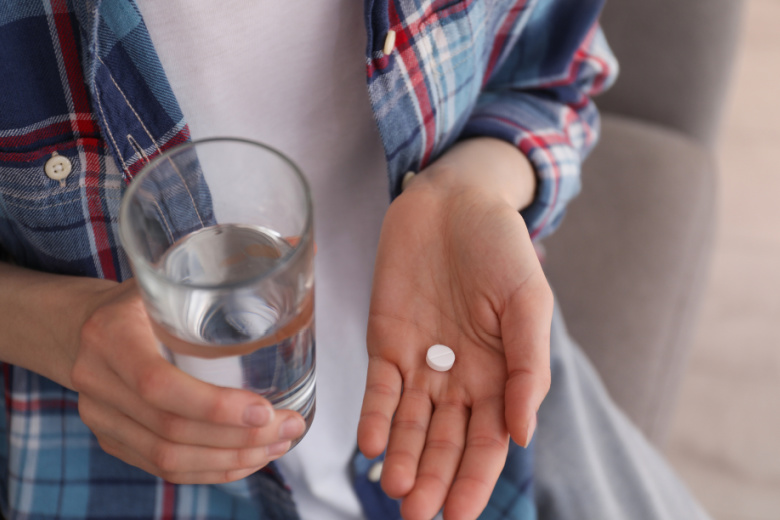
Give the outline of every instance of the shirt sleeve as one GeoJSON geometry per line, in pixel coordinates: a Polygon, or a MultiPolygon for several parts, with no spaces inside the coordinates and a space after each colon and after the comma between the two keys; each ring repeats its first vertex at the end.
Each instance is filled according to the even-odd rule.
{"type": "Polygon", "coordinates": [[[499,33],[491,59],[486,84],[460,137],[490,136],[512,143],[526,155],[534,168],[537,179],[537,190],[532,204],[521,212],[533,239],[539,239],[551,233],[560,223],[567,204],[580,190],[581,163],[596,143],[599,132],[599,115],[591,97],[608,88],[616,79],[618,67],[597,21],[600,7],[581,0],[576,4],[563,0],[535,10],[528,19],[505,20],[506,29],[499,33]]]}

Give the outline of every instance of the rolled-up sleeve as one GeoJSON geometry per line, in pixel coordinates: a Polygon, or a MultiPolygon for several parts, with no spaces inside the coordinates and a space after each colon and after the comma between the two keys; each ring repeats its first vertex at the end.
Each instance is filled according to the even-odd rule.
{"type": "Polygon", "coordinates": [[[535,9],[527,20],[520,17],[505,29],[504,46],[495,48],[495,68],[489,71],[488,80],[460,137],[490,136],[513,143],[526,155],[534,168],[537,179],[537,190],[532,204],[521,212],[534,240],[548,235],[560,224],[567,204],[580,190],[581,163],[596,143],[599,132],[599,115],[591,97],[608,88],[616,79],[618,67],[597,21],[601,2],[561,0],[535,9]]]}

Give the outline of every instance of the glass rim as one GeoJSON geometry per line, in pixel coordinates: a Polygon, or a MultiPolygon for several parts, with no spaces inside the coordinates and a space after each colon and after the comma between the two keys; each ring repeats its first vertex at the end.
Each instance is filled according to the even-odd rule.
{"type": "Polygon", "coordinates": [[[241,137],[211,137],[186,142],[172,147],[150,161],[133,177],[122,197],[118,220],[120,244],[129,259],[133,274],[136,278],[139,265],[157,280],[171,286],[197,290],[221,290],[239,288],[271,278],[291,264],[293,260],[312,239],[313,217],[313,207],[310,186],[300,168],[284,153],[269,145],[241,137]],[[297,243],[290,248],[271,269],[259,275],[237,281],[217,284],[185,284],[175,281],[164,275],[140,253],[130,228],[128,212],[131,200],[143,181],[157,165],[171,158],[179,153],[203,144],[213,144],[219,142],[250,145],[262,149],[275,155],[287,164],[303,188],[306,213],[304,225],[297,243]]]}

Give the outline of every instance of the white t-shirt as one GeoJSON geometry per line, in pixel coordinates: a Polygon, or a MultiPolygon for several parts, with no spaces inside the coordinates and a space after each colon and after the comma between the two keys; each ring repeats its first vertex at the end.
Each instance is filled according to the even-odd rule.
{"type": "Polygon", "coordinates": [[[291,157],[303,169],[312,187],[315,211],[316,265],[317,409],[312,429],[298,446],[279,461],[280,468],[292,489],[302,517],[307,520],[347,520],[364,516],[350,483],[349,463],[356,447],[356,433],[366,374],[365,336],[374,259],[381,222],[388,205],[386,164],[366,91],[363,3],[353,0],[324,1],[296,0],[273,1],[227,0],[217,3],[186,0],[137,1],[174,92],[195,140],[211,136],[240,136],[272,145],[291,157]]]}

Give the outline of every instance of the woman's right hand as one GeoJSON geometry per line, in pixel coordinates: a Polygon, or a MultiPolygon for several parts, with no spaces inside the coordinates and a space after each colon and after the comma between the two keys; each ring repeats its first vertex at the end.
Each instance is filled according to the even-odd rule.
{"type": "Polygon", "coordinates": [[[79,412],[83,421],[93,432],[104,450],[126,462],[173,483],[186,484],[224,483],[244,478],[285,453],[290,447],[291,441],[303,433],[305,426],[300,414],[286,410],[274,410],[267,400],[251,391],[218,387],[195,379],[163,359],[135,283],[133,280],[99,291],[86,314],[75,351],[71,355],[70,386],[79,393],[79,412]]]}

